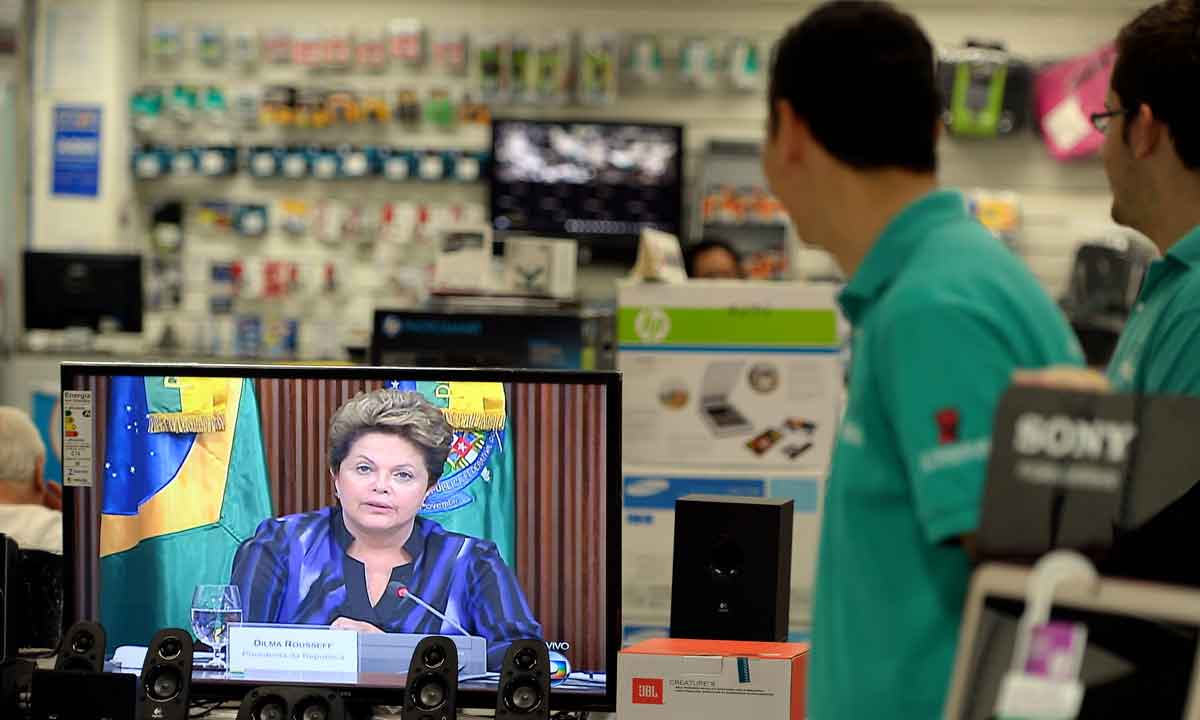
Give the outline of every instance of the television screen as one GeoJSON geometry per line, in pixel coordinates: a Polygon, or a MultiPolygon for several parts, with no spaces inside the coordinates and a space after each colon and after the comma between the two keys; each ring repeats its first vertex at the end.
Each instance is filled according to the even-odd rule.
{"type": "Polygon", "coordinates": [[[109,329],[122,332],[142,332],[143,314],[142,258],[138,255],[41,252],[26,251],[24,255],[24,283],[25,327],[31,330],[58,330],[70,327],[87,327],[94,330],[109,329]]]}
{"type": "Polygon", "coordinates": [[[399,705],[413,649],[423,636],[451,636],[459,649],[460,707],[495,707],[499,668],[507,648],[518,639],[546,641],[552,663],[551,705],[557,709],[610,709],[614,706],[616,655],[619,639],[619,381],[614,373],[269,367],[63,364],[63,404],[67,594],[66,622],[97,617],[107,630],[110,670],[137,672],[150,639],[161,627],[187,628],[199,644],[192,692],[203,697],[242,697],[252,686],[284,683],[337,686],[366,701],[399,705]]]}
{"type": "Polygon", "coordinates": [[[679,235],[681,220],[683,129],[676,125],[499,119],[493,121],[491,196],[492,218],[496,231],[519,231],[588,238],[635,238],[647,227],[679,235]]]}

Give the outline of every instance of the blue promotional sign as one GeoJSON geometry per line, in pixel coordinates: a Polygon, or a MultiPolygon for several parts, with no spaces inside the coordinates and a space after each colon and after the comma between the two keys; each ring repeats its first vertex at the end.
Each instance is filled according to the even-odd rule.
{"type": "Polygon", "coordinates": [[[75,106],[59,105],[54,108],[53,117],[54,127],[52,181],[52,194],[91,197],[97,197],[99,188],[100,156],[101,108],[97,106],[75,106]]]}

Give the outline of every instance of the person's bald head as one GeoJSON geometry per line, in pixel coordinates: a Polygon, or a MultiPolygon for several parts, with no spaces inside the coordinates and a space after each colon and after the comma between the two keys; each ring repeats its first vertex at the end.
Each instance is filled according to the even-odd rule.
{"type": "Polygon", "coordinates": [[[45,459],[46,449],[36,428],[26,413],[16,407],[0,406],[0,502],[16,502],[35,501],[41,497],[43,481],[42,475],[45,459]]]}

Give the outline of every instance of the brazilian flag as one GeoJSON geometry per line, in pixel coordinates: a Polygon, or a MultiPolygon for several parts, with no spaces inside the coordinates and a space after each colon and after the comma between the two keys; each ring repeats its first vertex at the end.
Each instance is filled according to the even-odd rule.
{"type": "Polygon", "coordinates": [[[494,543],[505,562],[512,566],[515,561],[515,531],[514,458],[503,384],[478,382],[417,382],[396,380],[388,384],[391,388],[406,391],[418,391],[442,410],[454,431],[449,454],[441,477],[433,492],[427,498],[419,514],[437,522],[449,530],[485,539],[494,543]]]}
{"type": "Polygon", "coordinates": [[[227,584],[235,550],[272,511],[265,456],[254,386],[250,380],[237,378],[113,377],[109,395],[101,529],[101,617],[111,645],[147,645],[155,632],[164,627],[191,628],[191,596],[197,584],[227,584]]]}

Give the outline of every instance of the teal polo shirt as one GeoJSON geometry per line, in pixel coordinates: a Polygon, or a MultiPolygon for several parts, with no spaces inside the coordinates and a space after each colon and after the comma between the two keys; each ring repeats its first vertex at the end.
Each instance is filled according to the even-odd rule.
{"type": "Polygon", "coordinates": [[[1015,369],[1083,363],[1083,355],[1064,316],[1020,260],[968,215],[962,195],[939,189],[914,202],[888,224],[838,299],[854,329],[848,402],[827,484],[815,593],[809,685],[809,717],[815,720],[898,718],[932,720],[940,716],[952,669],[962,610],[971,569],[966,553],[953,540],[977,529],[995,408],[1015,369]]]}
{"type": "Polygon", "coordinates": [[[1110,381],[1118,391],[1154,394],[1200,395],[1200,227],[1196,227],[1171,247],[1164,257],[1153,262],[1149,267],[1137,300],[1108,367],[1110,381]]]}

